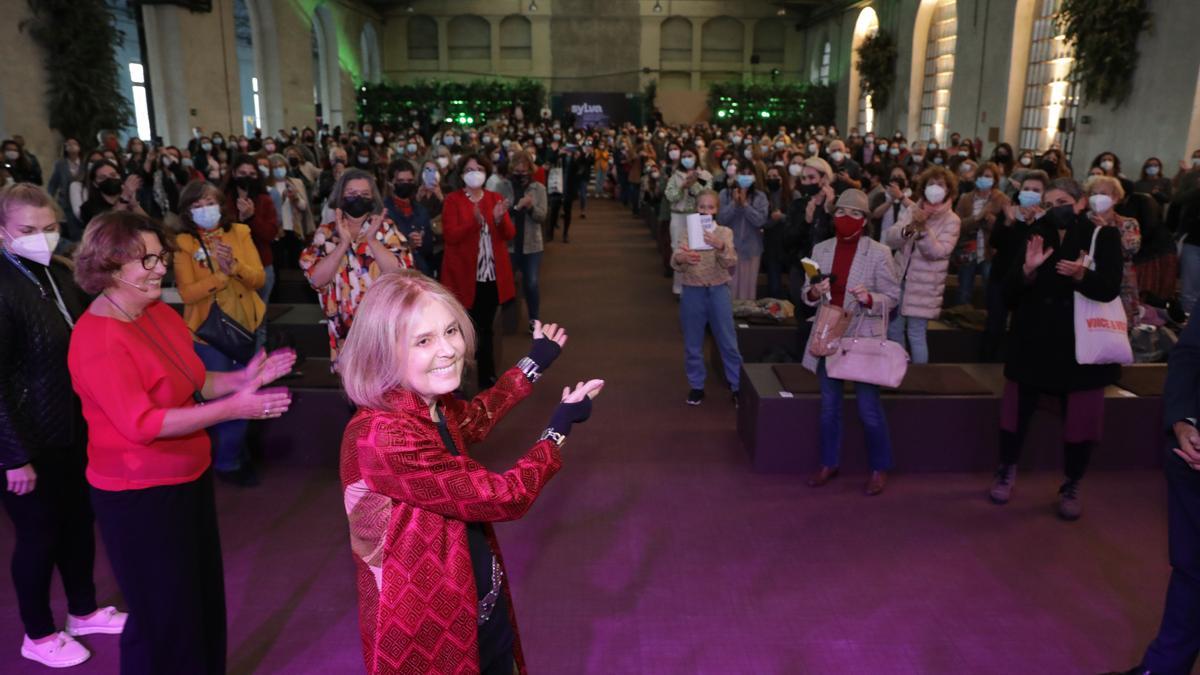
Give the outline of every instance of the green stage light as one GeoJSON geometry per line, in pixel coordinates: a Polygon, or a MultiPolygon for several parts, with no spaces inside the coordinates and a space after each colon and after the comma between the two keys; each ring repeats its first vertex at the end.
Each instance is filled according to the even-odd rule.
{"type": "Polygon", "coordinates": [[[760,112],[760,116],[764,118],[768,118],[771,116],[769,112],[769,111],[764,110],[760,112]]]}
{"type": "Polygon", "coordinates": [[[716,115],[720,118],[725,118],[727,114],[725,110],[718,110],[716,115]]]}

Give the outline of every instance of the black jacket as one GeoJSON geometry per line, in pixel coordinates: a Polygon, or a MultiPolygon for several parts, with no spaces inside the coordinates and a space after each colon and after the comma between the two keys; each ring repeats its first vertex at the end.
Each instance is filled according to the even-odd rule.
{"type": "Polygon", "coordinates": [[[87,306],[88,299],[74,282],[71,270],[59,260],[52,260],[49,268],[19,257],[20,264],[37,278],[45,294],[6,256],[0,253],[0,469],[10,469],[32,462],[44,464],[83,460],[86,431],[79,400],[73,389],[67,363],[71,329],[56,305],[54,291],[46,277],[50,273],[72,318],[78,318],[87,306]]]}
{"type": "Polygon", "coordinates": [[[1163,398],[1164,424],[1169,435],[1174,423],[1190,418],[1194,420],[1200,417],[1200,321],[1189,321],[1182,333],[1178,342],[1171,350],[1163,398]]]}
{"type": "Polygon", "coordinates": [[[811,256],[814,245],[833,236],[832,216],[821,206],[815,207],[813,221],[808,223],[806,216],[807,205],[812,196],[799,196],[792,200],[787,209],[785,229],[781,236],[785,260],[791,265],[799,265],[802,258],[811,256]]]}
{"type": "Polygon", "coordinates": [[[1113,227],[1104,227],[1097,239],[1095,255],[1096,269],[1087,271],[1079,283],[1056,272],[1055,265],[1061,260],[1075,260],[1090,247],[1094,224],[1081,214],[1067,230],[1061,243],[1056,229],[1045,216],[1032,226],[1030,235],[1041,234],[1045,247],[1054,247],[1053,255],[1036,271],[1033,283],[1026,282],[1023,272],[1024,243],[1021,248],[1019,262],[1014,261],[1005,281],[1005,300],[1013,312],[1009,335],[1010,346],[1004,372],[1007,379],[1051,393],[1063,393],[1101,388],[1116,382],[1121,369],[1117,364],[1079,365],[1075,359],[1074,294],[1077,290],[1092,300],[1106,302],[1118,298],[1123,272],[1123,259],[1119,231],[1113,227]]]}

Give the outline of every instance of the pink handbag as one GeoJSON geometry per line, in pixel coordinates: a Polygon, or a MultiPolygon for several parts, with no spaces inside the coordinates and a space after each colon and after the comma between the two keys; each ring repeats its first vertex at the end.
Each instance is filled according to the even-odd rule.
{"type": "MultiPolygon", "coordinates": [[[[883,331],[879,337],[858,336],[856,331],[847,331],[848,336],[841,338],[837,350],[825,358],[826,374],[831,378],[873,384],[894,389],[898,387],[906,374],[909,356],[901,345],[887,339],[886,329],[888,313],[886,303],[882,308],[881,320],[883,331]]],[[[858,316],[860,326],[864,313],[858,316]]]]}

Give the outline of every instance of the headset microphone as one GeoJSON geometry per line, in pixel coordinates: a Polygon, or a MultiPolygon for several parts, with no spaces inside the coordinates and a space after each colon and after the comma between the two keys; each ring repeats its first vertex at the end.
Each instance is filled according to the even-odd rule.
{"type": "Polygon", "coordinates": [[[143,292],[147,292],[150,290],[149,287],[140,284],[136,284],[128,281],[124,279],[119,276],[115,276],[116,280],[127,285],[135,288],[143,292]]]}

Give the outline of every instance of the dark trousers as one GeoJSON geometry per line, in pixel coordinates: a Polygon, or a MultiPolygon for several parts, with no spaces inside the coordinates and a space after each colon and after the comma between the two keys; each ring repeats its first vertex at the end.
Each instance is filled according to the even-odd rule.
{"type": "Polygon", "coordinates": [[[1168,675],[1187,675],[1194,667],[1200,647],[1200,472],[1192,469],[1170,450],[1175,444],[1173,439],[1165,457],[1165,470],[1168,487],[1168,508],[1169,554],[1172,570],[1160,630],[1144,656],[1142,667],[1168,675]]]}
{"type": "Polygon", "coordinates": [[[129,617],[120,639],[120,672],[124,675],[196,675],[226,672],[226,616],[222,561],[211,469],[195,481],[183,484],[124,491],[92,490],[92,499],[101,533],[117,582],[128,606],[129,617]]]}
{"type": "Polygon", "coordinates": [[[96,612],[97,606],[93,573],[95,554],[93,515],[82,461],[76,466],[35,466],[37,480],[34,491],[20,497],[8,491],[6,478],[0,481],[4,488],[0,498],[14,526],[16,537],[11,568],[20,617],[30,639],[40,639],[58,631],[50,605],[50,589],[54,567],[59,569],[68,602],[68,611],[74,616],[84,616],[96,612]]]}
{"type": "Polygon", "coordinates": [[[489,282],[476,282],[474,302],[468,312],[476,331],[476,352],[475,356],[479,389],[483,389],[492,386],[496,379],[494,351],[494,327],[496,313],[499,305],[497,283],[492,281],[489,282]]]}
{"type": "Polygon", "coordinates": [[[987,315],[984,333],[982,337],[980,358],[984,362],[1001,362],[1002,352],[1004,337],[1007,327],[1009,311],[1004,299],[1003,280],[996,280],[998,274],[989,277],[985,290],[985,299],[987,315]]]}
{"type": "MultiPolygon", "coordinates": [[[[1084,476],[1094,447],[1099,439],[1098,429],[1103,417],[1103,390],[1077,391],[1059,397],[1063,407],[1064,447],[1064,473],[1068,479],[1078,481],[1084,476]]],[[[1000,434],[1000,463],[1005,465],[1018,464],[1030,421],[1037,408],[1042,393],[1037,389],[1008,381],[1004,395],[1000,434]]]]}
{"type": "Polygon", "coordinates": [[[550,195],[548,202],[548,216],[544,226],[546,239],[552,241],[558,224],[561,212],[564,241],[569,235],[569,228],[571,224],[575,190],[568,189],[566,193],[561,195],[550,195]]]}

